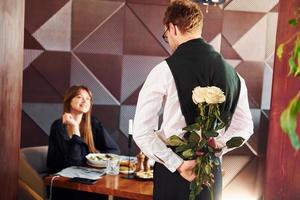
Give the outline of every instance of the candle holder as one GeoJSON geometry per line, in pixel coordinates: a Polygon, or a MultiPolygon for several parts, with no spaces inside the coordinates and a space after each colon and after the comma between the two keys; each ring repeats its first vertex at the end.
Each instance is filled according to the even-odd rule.
{"type": "Polygon", "coordinates": [[[130,160],[131,154],[132,139],[132,135],[130,134],[128,134],[128,164],[129,162],[128,166],[128,170],[127,174],[124,175],[123,178],[130,179],[134,179],[135,177],[134,173],[130,173],[130,166],[131,158],[130,160]]]}

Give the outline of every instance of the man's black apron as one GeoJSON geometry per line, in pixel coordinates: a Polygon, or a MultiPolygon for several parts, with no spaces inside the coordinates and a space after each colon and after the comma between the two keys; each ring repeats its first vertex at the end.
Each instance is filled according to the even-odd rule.
{"type": "MultiPolygon", "coordinates": [[[[215,86],[220,88],[224,93],[226,97],[226,101],[219,106],[221,114],[221,119],[227,124],[226,129],[230,125],[231,119],[238,101],[240,89],[240,80],[234,69],[226,62],[220,54],[213,49],[213,47],[201,39],[194,39],[180,45],[172,55],[166,59],[175,81],[177,91],[181,109],[187,125],[194,123],[197,116],[197,111],[196,106],[192,100],[192,90],[198,86],[204,87],[209,86],[215,86]]],[[[156,163],[154,169],[154,200],[188,200],[190,191],[189,186],[190,183],[180,176],[180,175],[177,171],[173,173],[168,170],[163,164],[156,163]]],[[[215,179],[214,190],[214,194],[215,200],[221,199],[222,182],[221,167],[220,165],[214,172],[215,179]]],[[[196,200],[210,200],[210,195],[206,186],[196,200]]]]}

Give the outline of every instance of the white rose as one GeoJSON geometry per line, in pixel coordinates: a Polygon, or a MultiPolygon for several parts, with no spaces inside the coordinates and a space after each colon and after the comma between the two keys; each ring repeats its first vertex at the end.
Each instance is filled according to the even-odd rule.
{"type": "Polygon", "coordinates": [[[221,103],[225,101],[225,96],[223,92],[220,88],[213,86],[211,87],[207,87],[207,91],[205,96],[204,97],[207,104],[214,104],[221,103]]]}
{"type": "Polygon", "coordinates": [[[206,87],[202,87],[198,86],[197,88],[196,86],[192,92],[192,99],[195,104],[197,104],[205,102],[205,98],[207,90],[207,88],[206,87]]]}

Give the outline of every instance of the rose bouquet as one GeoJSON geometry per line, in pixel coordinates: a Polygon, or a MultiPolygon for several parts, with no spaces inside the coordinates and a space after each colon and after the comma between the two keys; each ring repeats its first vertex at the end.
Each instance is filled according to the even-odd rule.
{"type": "MultiPolygon", "coordinates": [[[[185,160],[196,160],[196,165],[194,170],[196,177],[190,184],[190,194],[189,199],[194,200],[197,195],[202,191],[204,185],[206,185],[210,191],[211,199],[213,199],[213,194],[212,189],[214,178],[212,174],[212,170],[217,167],[219,163],[215,153],[220,152],[222,148],[217,149],[209,145],[212,138],[217,137],[219,133],[217,131],[225,127],[227,125],[221,120],[220,115],[219,104],[225,102],[225,96],[221,89],[215,86],[209,87],[201,87],[199,86],[193,89],[192,96],[193,101],[197,106],[197,110],[199,114],[196,118],[194,123],[182,129],[186,131],[183,138],[173,135],[168,139],[167,143],[174,148],[176,153],[185,160]]],[[[229,148],[238,147],[243,143],[244,139],[240,137],[234,137],[226,142],[226,147],[229,148]]]]}

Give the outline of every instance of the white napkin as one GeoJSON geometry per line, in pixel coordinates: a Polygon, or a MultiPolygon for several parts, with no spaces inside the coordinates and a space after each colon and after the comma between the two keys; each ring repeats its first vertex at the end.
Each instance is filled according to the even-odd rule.
{"type": "Polygon", "coordinates": [[[65,177],[72,178],[77,177],[91,179],[100,179],[105,173],[105,169],[97,169],[85,167],[77,166],[72,166],[67,168],[66,168],[55,174],[55,175],[59,175],[65,177]]]}

